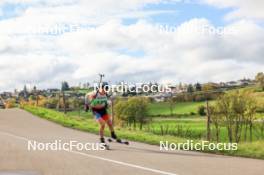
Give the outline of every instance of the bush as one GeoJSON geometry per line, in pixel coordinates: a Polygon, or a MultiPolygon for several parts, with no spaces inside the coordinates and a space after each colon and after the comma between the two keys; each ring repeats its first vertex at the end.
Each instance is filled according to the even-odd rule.
{"type": "Polygon", "coordinates": [[[72,109],[80,109],[81,106],[83,106],[84,102],[81,100],[77,98],[70,98],[69,101],[69,108],[72,109]]]}
{"type": "Polygon", "coordinates": [[[16,100],[14,99],[8,99],[6,103],[5,104],[5,108],[7,108],[7,109],[16,107],[16,100]]]}
{"type": "MultiPolygon", "coordinates": [[[[257,105],[257,110],[255,110],[259,113],[264,113],[264,99],[262,100],[258,100],[257,105]]],[[[263,98],[263,97],[262,96],[262,98],[263,98]]]]}
{"type": "Polygon", "coordinates": [[[229,141],[231,144],[234,140],[237,144],[241,139],[242,135],[242,133],[244,133],[244,137],[243,135],[245,142],[247,139],[247,134],[249,130],[249,133],[250,141],[252,141],[253,135],[253,121],[256,119],[257,101],[254,95],[250,92],[234,91],[234,92],[226,94],[220,97],[219,98],[216,102],[215,106],[216,110],[212,114],[219,118],[219,117],[224,118],[222,122],[227,129],[228,133],[229,141]]]}
{"type": "Polygon", "coordinates": [[[38,106],[45,107],[45,105],[47,102],[47,98],[45,96],[39,95],[38,98],[38,106]]]}
{"type": "Polygon", "coordinates": [[[206,116],[206,108],[203,104],[202,106],[199,106],[198,109],[198,114],[201,116],[206,116]]]}
{"type": "Polygon", "coordinates": [[[143,124],[147,122],[148,113],[147,115],[148,109],[148,104],[149,102],[147,98],[141,97],[131,97],[133,98],[129,98],[127,101],[123,101],[119,100],[115,106],[114,109],[116,115],[118,120],[122,122],[120,123],[126,122],[130,127],[132,123],[133,125],[134,123],[134,128],[136,127],[136,123],[137,121],[140,125],[140,129],[142,129],[143,124]]]}
{"type": "Polygon", "coordinates": [[[194,112],[190,112],[190,116],[191,114],[192,116],[197,114],[194,112]]]}
{"type": "Polygon", "coordinates": [[[57,107],[58,103],[58,99],[56,98],[48,98],[50,99],[46,100],[45,106],[50,109],[55,109],[57,107]]]}

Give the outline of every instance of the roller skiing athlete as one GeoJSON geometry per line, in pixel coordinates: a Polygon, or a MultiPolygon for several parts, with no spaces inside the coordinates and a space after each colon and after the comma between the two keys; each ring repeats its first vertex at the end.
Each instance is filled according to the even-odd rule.
{"type": "Polygon", "coordinates": [[[99,85],[96,92],[94,92],[86,94],[85,99],[85,109],[86,111],[91,110],[94,116],[100,127],[99,132],[100,137],[100,141],[105,147],[108,151],[110,149],[109,145],[105,142],[104,132],[105,126],[106,124],[108,126],[111,133],[111,140],[109,137],[108,141],[111,142],[114,140],[118,143],[127,143],[129,142],[124,142],[120,139],[119,139],[115,133],[112,121],[112,119],[111,115],[109,115],[107,111],[108,107],[110,104],[107,93],[109,86],[107,82],[102,82],[102,77],[105,76],[100,74],[100,80],[99,85]]]}

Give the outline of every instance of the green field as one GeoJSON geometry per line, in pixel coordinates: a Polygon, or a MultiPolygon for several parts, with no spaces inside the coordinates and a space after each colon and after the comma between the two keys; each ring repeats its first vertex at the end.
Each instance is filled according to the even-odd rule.
{"type": "MultiPolygon", "coordinates": [[[[203,117],[196,117],[194,118],[182,118],[178,119],[172,118],[167,119],[161,118],[156,118],[151,122],[148,124],[144,125],[143,129],[145,132],[149,132],[158,135],[169,135],[173,136],[186,138],[191,139],[206,139],[207,128],[206,125],[206,119],[203,117]]],[[[262,140],[264,140],[264,133],[260,131],[263,124],[257,121],[254,123],[253,136],[253,141],[262,140]]],[[[228,135],[226,127],[222,126],[221,125],[220,136],[220,141],[224,142],[228,142],[228,138],[227,135],[228,135]]],[[[216,141],[214,125],[211,125],[212,137],[215,141],[216,141]]],[[[241,142],[242,141],[248,141],[248,140],[244,140],[244,132],[242,132],[241,142]]],[[[247,139],[248,139],[249,132],[247,132],[247,139]]]]}
{"type": "MultiPolygon", "coordinates": [[[[178,102],[173,105],[173,114],[185,114],[189,115],[192,113],[193,113],[197,114],[198,110],[198,107],[202,105],[205,105],[205,102],[178,102]]],[[[149,114],[154,116],[157,115],[169,115],[171,114],[171,110],[170,105],[168,102],[160,102],[158,103],[151,103],[149,106],[149,114]]]]}

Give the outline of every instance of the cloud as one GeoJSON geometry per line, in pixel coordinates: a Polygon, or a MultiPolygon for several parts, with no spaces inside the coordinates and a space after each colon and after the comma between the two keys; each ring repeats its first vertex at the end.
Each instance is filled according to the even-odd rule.
{"type": "Polygon", "coordinates": [[[193,19],[178,26],[175,32],[161,32],[155,25],[142,21],[130,26],[125,26],[121,23],[117,21],[112,21],[91,30],[66,34],[57,39],[58,46],[68,54],[76,56],[76,63],[79,64],[79,69],[74,73],[75,77],[85,77],[89,75],[95,76],[99,72],[104,72],[113,77],[120,80],[124,79],[133,81],[137,80],[158,81],[169,79],[176,81],[186,81],[190,82],[201,81],[221,81],[240,78],[249,76],[253,77],[255,73],[263,68],[264,63],[262,56],[264,53],[264,46],[262,42],[264,35],[263,29],[259,26],[249,21],[240,21],[226,26],[226,30],[236,29],[233,34],[221,35],[211,34],[206,30],[201,33],[201,29],[208,26],[217,30],[207,19],[193,19]],[[117,51],[125,48],[134,51],[142,50],[145,54],[143,57],[139,58],[123,54],[117,51]],[[70,42],[77,39],[78,43],[73,44],[70,42]]]}
{"type": "Polygon", "coordinates": [[[0,89],[7,89],[11,90],[17,88],[22,88],[24,84],[28,84],[35,85],[33,84],[41,85],[44,87],[51,87],[55,85],[59,86],[60,82],[69,78],[75,68],[74,64],[70,63],[70,62],[63,58],[55,57],[51,55],[39,55],[29,54],[24,56],[16,55],[1,55],[0,60],[1,60],[0,65],[0,82],[2,82],[0,85],[0,89]]]}
{"type": "Polygon", "coordinates": [[[219,0],[202,0],[202,2],[204,2],[210,5],[213,5],[220,8],[233,8],[232,12],[230,12],[226,17],[226,19],[249,18],[250,19],[260,19],[260,20],[264,19],[264,10],[263,12],[264,5],[264,1],[262,0],[219,0]]]}
{"type": "MultiPolygon", "coordinates": [[[[18,16],[0,21],[0,69],[0,90],[11,90],[16,87],[22,88],[24,84],[35,84],[41,87],[59,87],[61,81],[66,80],[76,85],[80,82],[95,81],[99,72],[105,73],[107,80],[113,82],[125,80],[135,82],[147,81],[172,82],[190,82],[225,81],[234,80],[245,77],[253,77],[258,72],[264,69],[264,61],[262,57],[264,53],[264,30],[262,26],[248,19],[241,19],[231,22],[222,28],[216,27],[208,20],[203,18],[191,19],[174,27],[173,31],[164,31],[158,26],[145,20],[145,16],[171,12],[159,10],[146,11],[142,8],[149,3],[160,3],[160,0],[131,0],[109,1],[99,0],[92,3],[87,1],[76,0],[62,1],[40,1],[27,0],[23,2],[31,5],[18,16]],[[88,25],[81,30],[62,32],[58,34],[37,33],[30,31],[54,27],[59,24],[73,24],[88,25]],[[136,23],[124,25],[123,18],[136,18],[136,23]]],[[[22,1],[11,1],[15,3],[22,3],[22,1]]],[[[5,0],[0,2],[9,2],[5,0]]]]}

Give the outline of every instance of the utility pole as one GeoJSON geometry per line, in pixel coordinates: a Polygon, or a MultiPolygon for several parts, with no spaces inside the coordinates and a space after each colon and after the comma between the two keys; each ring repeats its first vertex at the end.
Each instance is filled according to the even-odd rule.
{"type": "Polygon", "coordinates": [[[99,74],[100,77],[98,89],[99,87],[99,90],[102,84],[102,80],[105,75],[103,74],[99,74]]]}

